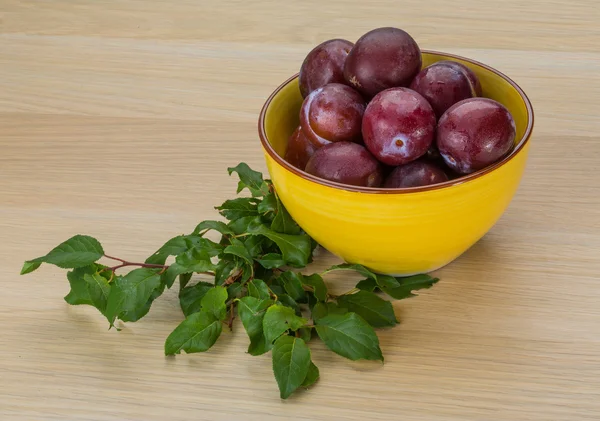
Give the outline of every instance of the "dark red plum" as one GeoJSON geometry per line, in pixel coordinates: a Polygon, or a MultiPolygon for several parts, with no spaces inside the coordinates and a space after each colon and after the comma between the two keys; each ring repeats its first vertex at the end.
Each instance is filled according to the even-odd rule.
{"type": "Polygon", "coordinates": [[[472,98],[461,101],[449,108],[439,119],[436,140],[439,151],[446,164],[455,171],[462,174],[467,174],[484,168],[504,157],[511,149],[514,142],[516,131],[515,123],[511,114],[503,105],[494,100],[486,98],[472,98]]]}
{"type": "Polygon", "coordinates": [[[304,98],[314,90],[330,83],[346,83],[343,72],[345,60],[354,43],[343,39],[333,39],[321,43],[308,53],[301,66],[299,74],[299,85],[301,93],[304,98]]]}
{"type": "Polygon", "coordinates": [[[441,183],[441,182],[448,181],[448,177],[443,170],[433,163],[422,159],[397,167],[389,174],[384,183],[383,187],[388,188],[402,188],[423,186],[441,183]]]}
{"type": "Polygon", "coordinates": [[[362,134],[365,145],[376,158],[387,165],[397,166],[413,161],[424,155],[430,147],[434,138],[436,122],[435,115],[430,105],[421,95],[407,88],[392,88],[381,92],[372,99],[365,111],[362,124],[362,134]]]}
{"type": "Polygon", "coordinates": [[[460,101],[469,98],[481,96],[481,85],[475,73],[465,66],[457,62],[443,60],[435,63],[427,67],[417,74],[409,87],[422,95],[430,103],[438,118],[451,106],[460,101]]]}
{"type": "Polygon", "coordinates": [[[356,91],[350,87],[342,84],[332,83],[312,91],[305,99],[300,110],[300,122],[305,135],[315,146],[319,147],[332,142],[348,141],[362,143],[361,124],[366,104],[362,96],[356,91]]]}
{"type": "Polygon", "coordinates": [[[397,28],[385,27],[376,29],[366,33],[357,41],[346,59],[344,67],[344,75],[348,83],[364,95],[369,98],[386,89],[394,87],[407,87],[415,76],[420,70],[422,64],[421,51],[414,39],[406,32],[397,28]]]}
{"type": "Polygon", "coordinates": [[[381,164],[372,155],[366,148],[361,145],[351,142],[335,142],[322,147],[315,152],[307,163],[305,171],[311,174],[324,179],[344,184],[368,187],[379,187],[383,180],[383,169],[381,164]]]}
{"type": "Polygon", "coordinates": [[[289,139],[284,159],[291,164],[299,169],[304,170],[308,161],[317,149],[305,136],[300,126],[292,133],[289,139]]]}

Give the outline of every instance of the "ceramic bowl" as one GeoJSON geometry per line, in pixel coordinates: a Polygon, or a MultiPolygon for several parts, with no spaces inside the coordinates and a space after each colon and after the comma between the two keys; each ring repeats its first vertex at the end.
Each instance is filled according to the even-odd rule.
{"type": "Polygon", "coordinates": [[[509,205],[518,187],[526,165],[534,117],[531,103],[521,88],[505,75],[490,67],[472,60],[454,55],[423,50],[423,68],[440,60],[453,60],[464,64],[474,71],[480,79],[484,96],[497,100],[509,109],[516,123],[515,147],[505,158],[486,168],[471,174],[439,184],[421,187],[398,189],[356,187],[323,180],[291,166],[283,158],[289,136],[299,124],[299,110],[302,102],[297,75],[289,79],[276,89],[266,102],[260,114],[258,130],[270,176],[281,200],[297,223],[324,248],[349,263],[358,263],[380,273],[404,276],[433,271],[453,261],[471,247],[491,229],[509,205]]]}

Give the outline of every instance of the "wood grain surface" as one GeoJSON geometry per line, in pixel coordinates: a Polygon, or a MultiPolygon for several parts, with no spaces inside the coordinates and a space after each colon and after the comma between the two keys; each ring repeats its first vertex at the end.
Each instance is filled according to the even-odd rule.
{"type": "MultiPolygon", "coordinates": [[[[436,421],[546,420],[600,420],[600,72],[600,10],[595,0],[508,0],[490,3],[477,0],[342,1],[76,0],[1,0],[0,5],[0,403],[0,420],[182,421],[187,420],[413,420],[436,421]],[[69,288],[63,271],[49,266],[23,278],[18,275],[23,260],[40,255],[77,232],[99,237],[110,254],[142,260],[171,236],[192,230],[197,221],[218,216],[212,208],[235,193],[235,180],[227,176],[226,167],[243,161],[266,172],[255,125],[263,101],[279,83],[298,70],[303,57],[316,43],[335,36],[354,40],[371,28],[389,25],[403,27],[424,47],[463,55],[490,64],[516,80],[531,98],[537,115],[529,163],[518,193],[505,215],[487,236],[455,262],[437,273],[442,282],[417,297],[394,305],[403,322],[396,328],[379,332],[386,364],[348,362],[316,343],[311,347],[322,374],[318,385],[281,402],[267,356],[252,357],[245,353],[248,341],[241,326],[225,334],[209,353],[164,358],[163,340],[182,319],[175,292],[166,292],[142,321],[127,324],[121,332],[108,331],[106,320],[91,307],[70,307],[62,300],[69,288]]],[[[334,291],[350,287],[356,279],[340,275],[328,279],[334,291]]],[[[322,251],[313,265],[321,268],[338,261],[322,251]]]]}

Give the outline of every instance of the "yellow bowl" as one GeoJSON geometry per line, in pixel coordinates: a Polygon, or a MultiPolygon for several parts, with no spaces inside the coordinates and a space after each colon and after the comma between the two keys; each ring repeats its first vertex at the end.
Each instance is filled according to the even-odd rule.
{"type": "Polygon", "coordinates": [[[271,179],[283,203],[297,223],[323,247],[347,262],[362,264],[376,272],[401,276],[433,271],[453,261],[486,234],[499,219],[511,201],[519,185],[526,163],[534,116],[530,101],[518,85],[498,71],[475,61],[449,54],[427,51],[423,51],[423,67],[441,60],[453,60],[464,64],[474,71],[481,81],[484,96],[497,100],[509,109],[516,123],[516,141],[512,152],[500,161],[480,171],[440,184],[422,187],[397,189],[384,189],[349,186],[320,179],[290,165],[283,158],[289,136],[299,123],[299,111],[302,101],[296,75],[275,90],[265,103],[259,118],[259,133],[271,179]]]}

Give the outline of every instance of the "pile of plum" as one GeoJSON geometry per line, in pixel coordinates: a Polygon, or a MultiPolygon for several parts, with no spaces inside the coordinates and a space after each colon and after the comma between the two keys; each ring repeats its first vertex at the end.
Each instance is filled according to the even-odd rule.
{"type": "Polygon", "coordinates": [[[304,100],[300,112],[300,125],[290,137],[285,155],[286,161],[298,168],[323,179],[354,186],[401,188],[431,185],[480,170],[501,159],[512,149],[515,137],[515,123],[509,111],[497,101],[483,97],[479,79],[469,68],[460,63],[446,60],[437,62],[423,69],[420,47],[408,33],[398,28],[384,27],[367,32],[354,44],[346,40],[336,39],[325,41],[310,51],[303,62],[299,74],[299,87],[304,100]]]}

